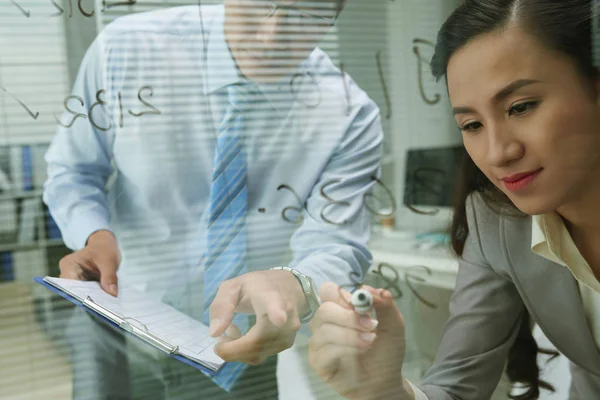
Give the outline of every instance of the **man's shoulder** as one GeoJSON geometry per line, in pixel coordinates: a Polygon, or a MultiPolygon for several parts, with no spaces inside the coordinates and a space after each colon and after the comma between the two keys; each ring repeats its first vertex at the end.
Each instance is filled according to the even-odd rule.
{"type": "Polygon", "coordinates": [[[106,40],[111,41],[128,38],[135,35],[138,39],[142,36],[146,35],[153,38],[157,35],[162,35],[167,38],[170,37],[178,37],[191,36],[201,34],[208,34],[212,23],[216,16],[223,13],[223,5],[207,5],[205,6],[189,5],[135,13],[120,17],[109,23],[103,30],[102,34],[106,40]]]}
{"type": "Polygon", "coordinates": [[[307,61],[306,70],[310,71],[316,78],[320,90],[334,95],[342,101],[346,102],[349,97],[353,104],[359,104],[368,108],[377,108],[376,104],[367,94],[342,67],[342,65],[336,65],[326,52],[317,46],[312,52],[307,61]]]}

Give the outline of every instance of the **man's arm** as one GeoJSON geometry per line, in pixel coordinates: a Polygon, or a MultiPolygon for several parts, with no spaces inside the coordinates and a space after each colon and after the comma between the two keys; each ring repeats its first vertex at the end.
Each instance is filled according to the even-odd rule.
{"type": "Polygon", "coordinates": [[[325,282],[330,281],[339,284],[350,284],[362,280],[372,261],[372,257],[367,247],[370,234],[370,212],[365,206],[364,196],[371,191],[376,183],[375,178],[379,178],[383,136],[379,110],[375,103],[363,92],[359,91],[361,97],[355,96],[353,103],[362,105],[356,107],[346,129],[346,134],[326,166],[306,203],[307,207],[302,224],[292,237],[291,244],[293,259],[290,266],[313,279],[318,289],[325,282]],[[356,280],[351,276],[356,273],[356,280]]]}
{"type": "MultiPolygon", "coordinates": [[[[73,250],[79,250],[85,247],[88,238],[93,233],[102,230],[110,231],[108,203],[105,188],[108,179],[113,172],[111,147],[114,125],[107,112],[108,106],[98,105],[93,109],[93,116],[89,116],[89,108],[97,102],[97,95],[106,82],[104,71],[106,64],[104,35],[100,34],[88,50],[83,60],[73,89],[72,96],[67,103],[71,109],[84,115],[77,116],[73,113],[65,111],[61,117],[57,132],[45,157],[48,167],[48,178],[44,186],[43,199],[60,229],[66,245],[73,250]],[[97,128],[106,129],[109,125],[113,127],[105,131],[97,128]],[[80,100],[84,103],[82,107],[80,100]]],[[[105,93],[102,99],[107,99],[105,93]]]]}
{"type": "MultiPolygon", "coordinates": [[[[307,200],[307,208],[301,225],[291,238],[293,260],[289,266],[314,279],[317,289],[325,282],[349,283],[353,281],[351,274],[356,273],[356,280],[361,280],[372,260],[368,247],[370,214],[363,202],[363,196],[370,191],[376,182],[372,179],[379,176],[382,144],[383,138],[378,107],[361,91],[363,97],[361,105],[356,107],[353,117],[348,119],[346,133],[307,200]]],[[[258,364],[267,357],[289,348],[293,343],[300,324],[299,319],[308,309],[304,293],[294,275],[287,271],[270,271],[251,272],[225,282],[221,286],[210,309],[211,333],[215,338],[221,336],[230,325],[235,311],[243,313],[253,313],[257,315],[257,324],[245,335],[239,338],[232,330],[231,338],[215,347],[216,354],[228,361],[242,361],[249,364],[258,364]]]]}

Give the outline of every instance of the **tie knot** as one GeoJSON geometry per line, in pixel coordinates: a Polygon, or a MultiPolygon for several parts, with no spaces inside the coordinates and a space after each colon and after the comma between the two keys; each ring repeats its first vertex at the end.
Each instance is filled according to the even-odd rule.
{"type": "Polygon", "coordinates": [[[236,108],[239,112],[245,111],[249,109],[251,105],[259,100],[259,95],[260,91],[256,85],[251,83],[237,83],[227,87],[229,103],[236,108]]]}

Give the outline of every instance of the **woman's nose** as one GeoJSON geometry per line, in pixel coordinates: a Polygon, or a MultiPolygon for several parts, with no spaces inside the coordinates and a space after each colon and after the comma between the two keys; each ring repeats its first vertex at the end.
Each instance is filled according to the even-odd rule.
{"type": "Polygon", "coordinates": [[[488,141],[488,145],[487,160],[489,165],[495,167],[501,167],[521,158],[524,152],[524,148],[522,143],[518,139],[506,126],[499,126],[489,130],[488,141]]]}

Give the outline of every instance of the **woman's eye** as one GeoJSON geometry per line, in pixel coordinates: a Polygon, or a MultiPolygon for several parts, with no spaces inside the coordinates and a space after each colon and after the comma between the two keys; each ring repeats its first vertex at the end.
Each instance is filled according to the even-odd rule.
{"type": "Polygon", "coordinates": [[[512,106],[509,110],[509,115],[522,115],[528,112],[534,108],[537,104],[537,102],[523,102],[525,103],[516,104],[512,106]]]}
{"type": "Polygon", "coordinates": [[[480,129],[483,125],[479,122],[473,122],[462,125],[460,128],[462,132],[474,132],[480,129]]]}

